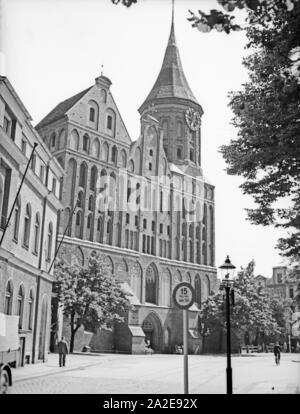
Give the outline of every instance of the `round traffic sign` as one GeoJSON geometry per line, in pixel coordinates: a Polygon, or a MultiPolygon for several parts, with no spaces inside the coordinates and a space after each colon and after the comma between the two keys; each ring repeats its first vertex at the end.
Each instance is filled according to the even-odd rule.
{"type": "Polygon", "coordinates": [[[173,298],[175,305],[179,308],[183,309],[187,309],[191,307],[194,302],[195,294],[193,286],[189,283],[185,282],[181,282],[183,283],[180,283],[174,288],[173,293],[173,298]]]}

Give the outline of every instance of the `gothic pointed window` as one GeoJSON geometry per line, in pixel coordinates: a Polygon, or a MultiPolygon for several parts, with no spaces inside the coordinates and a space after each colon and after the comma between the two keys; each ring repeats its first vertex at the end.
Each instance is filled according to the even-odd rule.
{"type": "Polygon", "coordinates": [[[18,196],[17,201],[15,205],[14,212],[14,225],[13,236],[15,241],[18,241],[19,229],[20,218],[21,208],[21,203],[20,196],[18,196]]]}
{"type": "Polygon", "coordinates": [[[146,298],[145,298],[147,303],[157,304],[158,300],[157,295],[158,297],[158,277],[156,269],[153,264],[147,268],[146,273],[146,298]]]}
{"type": "Polygon", "coordinates": [[[17,314],[19,317],[19,329],[22,329],[23,325],[24,304],[25,293],[24,290],[24,286],[21,284],[19,288],[17,299],[17,314]]]}
{"type": "Polygon", "coordinates": [[[27,249],[29,246],[30,233],[31,219],[31,205],[28,203],[26,206],[24,222],[24,231],[23,240],[23,244],[27,249]]]}
{"type": "Polygon", "coordinates": [[[32,330],[33,324],[34,304],[34,293],[32,288],[30,291],[28,302],[28,329],[31,330],[32,330]]]}
{"type": "Polygon", "coordinates": [[[36,255],[38,252],[39,243],[40,225],[40,216],[38,212],[36,215],[34,229],[34,246],[33,250],[36,255]]]}
{"type": "Polygon", "coordinates": [[[8,315],[9,315],[12,313],[13,295],[13,284],[11,280],[10,279],[7,283],[5,293],[5,298],[4,313],[8,315]]]}

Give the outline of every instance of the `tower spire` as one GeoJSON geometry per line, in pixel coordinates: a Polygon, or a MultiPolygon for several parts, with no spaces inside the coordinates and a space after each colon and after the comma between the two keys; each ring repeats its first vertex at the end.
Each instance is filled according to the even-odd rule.
{"type": "Polygon", "coordinates": [[[169,40],[168,44],[171,45],[176,45],[175,33],[174,24],[174,1],[176,0],[172,0],[172,14],[171,29],[170,33],[169,40]]]}

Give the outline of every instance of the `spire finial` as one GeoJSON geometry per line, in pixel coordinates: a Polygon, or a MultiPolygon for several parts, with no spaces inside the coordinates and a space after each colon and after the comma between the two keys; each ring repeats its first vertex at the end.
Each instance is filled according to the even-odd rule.
{"type": "Polygon", "coordinates": [[[174,25],[174,1],[176,0],[172,0],[172,25],[174,25]]]}

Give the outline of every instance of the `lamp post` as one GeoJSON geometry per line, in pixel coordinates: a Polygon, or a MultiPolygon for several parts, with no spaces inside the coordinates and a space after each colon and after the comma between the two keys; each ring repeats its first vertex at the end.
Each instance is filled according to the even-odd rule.
{"type": "Polygon", "coordinates": [[[233,305],[234,291],[232,287],[235,269],[235,266],[231,262],[228,255],[223,265],[220,266],[222,281],[224,288],[225,286],[226,298],[226,314],[227,336],[227,366],[226,370],[227,388],[227,394],[232,394],[232,378],[231,357],[231,340],[230,317],[230,294],[232,298],[232,303],[233,305]]]}

